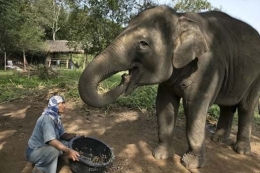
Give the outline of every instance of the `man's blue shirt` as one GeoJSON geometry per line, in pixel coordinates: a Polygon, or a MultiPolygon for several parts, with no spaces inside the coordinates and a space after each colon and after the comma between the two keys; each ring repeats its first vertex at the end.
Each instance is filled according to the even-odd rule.
{"type": "Polygon", "coordinates": [[[55,139],[59,140],[60,138],[65,132],[63,125],[60,123],[55,123],[53,119],[48,115],[43,113],[39,118],[37,121],[33,131],[32,135],[29,140],[28,143],[30,149],[36,149],[46,145],[47,142],[55,139]]]}

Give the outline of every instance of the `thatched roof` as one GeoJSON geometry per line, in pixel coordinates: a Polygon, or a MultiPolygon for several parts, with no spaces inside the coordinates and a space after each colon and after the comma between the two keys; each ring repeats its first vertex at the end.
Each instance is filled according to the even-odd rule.
{"type": "Polygon", "coordinates": [[[80,44],[76,49],[69,46],[68,43],[70,41],[64,40],[47,40],[46,42],[47,50],[48,52],[53,53],[84,53],[84,50],[80,48],[80,44]]]}

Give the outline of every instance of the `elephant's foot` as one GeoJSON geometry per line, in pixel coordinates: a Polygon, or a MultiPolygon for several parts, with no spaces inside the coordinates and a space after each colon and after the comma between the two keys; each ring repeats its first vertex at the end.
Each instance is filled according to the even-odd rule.
{"type": "Polygon", "coordinates": [[[226,142],[228,140],[228,136],[224,130],[217,130],[215,134],[212,136],[211,140],[215,142],[226,142]]]}
{"type": "Polygon", "coordinates": [[[185,153],[182,157],[182,160],[181,161],[184,166],[188,169],[193,169],[197,168],[204,167],[206,161],[205,156],[206,155],[197,155],[191,152],[189,152],[185,153]]]}
{"type": "Polygon", "coordinates": [[[235,145],[235,151],[240,154],[245,154],[246,155],[250,154],[251,150],[251,147],[249,142],[244,142],[238,141],[235,145]]]}
{"type": "Polygon", "coordinates": [[[157,159],[167,159],[171,157],[175,154],[175,152],[173,148],[171,149],[170,149],[167,147],[163,145],[158,145],[157,148],[155,148],[153,152],[153,156],[157,159]]]}

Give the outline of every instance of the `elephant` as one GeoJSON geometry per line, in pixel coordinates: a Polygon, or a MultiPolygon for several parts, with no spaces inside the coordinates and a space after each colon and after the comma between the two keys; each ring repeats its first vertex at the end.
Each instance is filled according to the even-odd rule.
{"type": "Polygon", "coordinates": [[[171,157],[175,154],[174,145],[174,135],[178,113],[179,105],[183,104],[186,121],[186,136],[188,144],[188,148],[181,158],[181,163],[188,169],[204,167],[206,160],[205,144],[206,132],[206,117],[209,107],[213,104],[217,104],[220,108],[220,115],[215,134],[211,137],[213,141],[222,141],[228,138],[231,130],[232,120],[235,111],[238,111],[238,126],[237,139],[234,149],[238,154],[249,154],[251,150],[250,141],[253,113],[260,95],[260,37],[258,32],[251,26],[220,11],[212,11],[196,13],[179,13],[169,6],[160,5],[145,10],[133,17],[121,33],[102,51],[89,63],[80,76],[78,86],[79,94],[82,100],[89,106],[100,108],[114,102],[121,95],[128,95],[139,86],[158,84],[155,107],[158,127],[158,144],[153,151],[153,156],[158,159],[166,159],[171,157]],[[129,71],[122,75],[121,83],[105,93],[99,93],[97,88],[100,82],[121,71],[129,71]]]}

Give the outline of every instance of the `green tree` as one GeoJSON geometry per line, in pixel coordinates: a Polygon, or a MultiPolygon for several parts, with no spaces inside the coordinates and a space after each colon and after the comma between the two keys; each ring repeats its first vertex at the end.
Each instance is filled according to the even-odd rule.
{"type": "Polygon", "coordinates": [[[58,33],[61,29],[61,26],[65,26],[63,24],[65,23],[67,19],[69,14],[68,3],[66,0],[31,0],[31,5],[34,13],[41,26],[45,28],[46,37],[47,39],[56,40],[57,38],[58,33]]]}
{"type": "Polygon", "coordinates": [[[0,0],[0,24],[1,22],[0,29],[0,52],[2,56],[3,54],[3,58],[0,58],[0,67],[3,63],[6,70],[6,62],[7,52],[5,52],[13,46],[13,37],[10,32],[12,28],[12,21],[15,21],[15,19],[18,14],[19,13],[13,13],[12,15],[13,4],[16,2],[13,0],[8,1],[2,0],[0,0]]]}
{"type": "MultiPolygon", "coordinates": [[[[76,47],[80,44],[90,54],[96,54],[105,48],[122,30],[127,24],[131,17],[143,10],[150,7],[155,6],[158,1],[148,0],[7,0],[0,0],[0,51],[18,51],[26,52],[31,50],[35,51],[42,48],[42,42],[47,39],[64,39],[77,42],[71,42],[71,46],[76,47]]],[[[216,9],[206,0],[172,0],[174,8],[175,9],[180,12],[189,11],[194,11],[196,12],[205,10],[216,9]]]]}
{"type": "Polygon", "coordinates": [[[217,8],[212,6],[211,3],[206,0],[173,0],[174,8],[176,11],[181,12],[198,12],[210,10],[221,10],[217,8]]]}
{"type": "Polygon", "coordinates": [[[0,24],[1,22],[0,29],[0,52],[4,52],[8,50],[9,49],[13,49],[14,47],[14,35],[12,34],[12,30],[14,30],[14,27],[16,23],[19,19],[20,18],[20,14],[15,9],[15,7],[18,2],[15,0],[6,1],[4,0],[0,0],[0,24]]]}
{"type": "Polygon", "coordinates": [[[130,15],[135,5],[136,4],[134,0],[102,0],[98,1],[94,0],[87,1],[73,1],[77,3],[73,3],[70,15],[68,22],[68,26],[71,26],[67,30],[68,36],[73,40],[82,43],[85,50],[90,54],[94,54],[104,49],[119,33],[124,25],[129,21],[130,15]]]}
{"type": "Polygon", "coordinates": [[[150,8],[154,6],[159,5],[157,3],[152,1],[153,0],[139,0],[139,3],[137,3],[137,7],[136,7],[138,12],[140,12],[148,8],[150,8]]]}
{"type": "Polygon", "coordinates": [[[43,31],[36,19],[35,15],[32,11],[29,1],[25,0],[12,0],[7,2],[4,1],[0,3],[1,7],[1,15],[0,20],[2,24],[0,28],[1,31],[0,36],[0,50],[3,52],[8,52],[10,53],[20,51],[24,53],[24,62],[26,62],[25,55],[26,51],[34,50],[38,50],[42,48],[42,38],[44,35],[43,31]]]}

